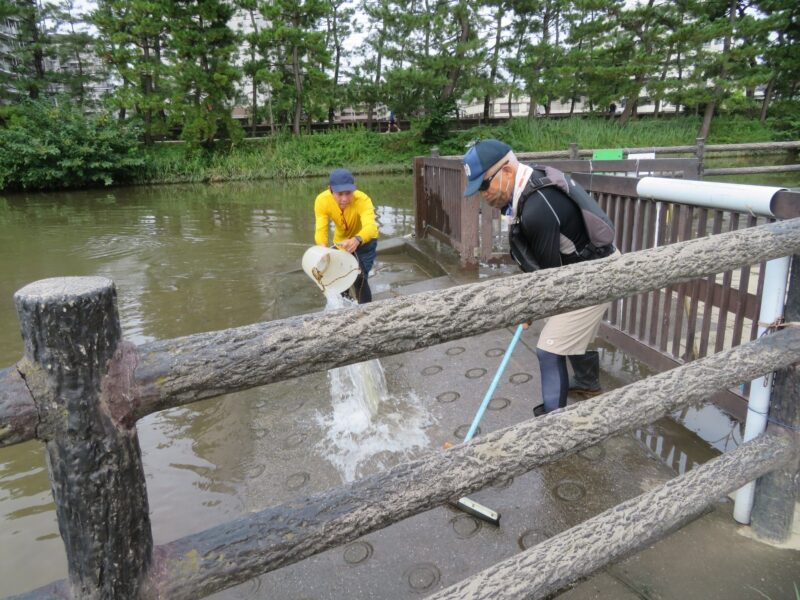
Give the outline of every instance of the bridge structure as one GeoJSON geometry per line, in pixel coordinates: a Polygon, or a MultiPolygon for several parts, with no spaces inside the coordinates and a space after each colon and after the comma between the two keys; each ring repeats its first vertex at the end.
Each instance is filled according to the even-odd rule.
{"type": "MultiPolygon", "coordinates": [[[[33,598],[193,598],[209,595],[338,547],[452,501],[576,456],[671,413],[722,394],[721,404],[735,413],[740,400],[728,397],[731,389],[766,377],[773,394],[767,430],[737,448],[662,484],[643,486],[645,491],[557,533],[521,544],[522,550],[460,580],[429,589],[433,598],[542,598],[655,541],[708,509],[722,496],[757,479],[751,526],[755,534],[776,542],[790,536],[797,497],[800,334],[800,209],[793,195],[774,194],[770,218],[740,217],[632,195],[631,181],[614,181],[591,170],[582,179],[616,221],[622,256],[388,299],[367,305],[136,345],[122,338],[113,281],[99,277],[64,277],[34,282],[16,292],[15,299],[25,351],[18,363],[0,371],[0,446],[36,439],[45,444],[52,489],[69,569],[68,578],[22,596],[33,598]],[[501,427],[445,452],[434,452],[333,489],[295,498],[160,546],[154,545],[136,426],[138,420],[154,412],[358,362],[367,357],[388,357],[497,332],[518,323],[610,301],[614,303],[606,324],[670,362],[657,374],[539,418],[526,419],[501,427]],[[795,255],[786,279],[785,319],[771,323],[757,336],[762,284],[751,287],[753,266],[795,255]],[[735,303],[739,334],[728,336],[726,327],[712,328],[735,303]],[[670,305],[687,317],[676,324],[670,305]],[[333,346],[325,342],[334,334],[342,343],[333,346]]],[[[417,200],[424,199],[417,235],[435,235],[457,247],[466,258],[496,259],[501,225],[495,215],[473,213],[447,202],[450,195],[463,193],[463,176],[452,159],[418,159],[417,200]],[[480,233],[477,253],[465,253],[464,228],[480,233]]]]}

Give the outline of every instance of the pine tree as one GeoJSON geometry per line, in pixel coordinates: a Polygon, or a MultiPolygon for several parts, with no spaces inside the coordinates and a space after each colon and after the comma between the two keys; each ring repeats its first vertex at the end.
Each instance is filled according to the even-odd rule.
{"type": "Polygon", "coordinates": [[[669,59],[664,55],[671,52],[667,41],[668,27],[670,23],[669,15],[673,5],[669,4],[656,4],[654,0],[649,0],[646,4],[640,4],[624,10],[612,9],[611,16],[618,22],[619,30],[614,41],[615,59],[620,66],[616,70],[617,81],[616,88],[618,97],[627,99],[618,122],[623,127],[636,112],[640,96],[646,87],[650,91],[650,82],[660,76],[662,61],[669,59]]]}
{"type": "MultiPolygon", "coordinates": [[[[264,89],[265,85],[269,78],[269,69],[268,58],[263,49],[263,22],[261,18],[261,0],[236,0],[236,6],[243,11],[249,27],[247,32],[238,32],[237,43],[241,45],[241,52],[245,57],[242,68],[243,74],[250,82],[249,98],[251,121],[251,135],[255,136],[257,124],[261,116],[259,109],[259,95],[264,89]]],[[[270,117],[270,125],[275,125],[270,117]]]]}
{"type": "Polygon", "coordinates": [[[522,52],[517,63],[517,75],[525,84],[525,89],[530,98],[529,117],[534,116],[537,102],[545,107],[545,112],[549,114],[555,85],[552,76],[560,55],[559,51],[561,15],[565,8],[563,0],[526,0],[515,4],[528,23],[528,32],[533,35],[530,40],[522,45],[522,52]]]}
{"type": "Polygon", "coordinates": [[[331,87],[328,102],[328,121],[333,122],[336,109],[340,106],[343,96],[340,89],[340,81],[342,62],[349,54],[344,45],[345,40],[358,28],[354,20],[355,9],[346,5],[344,0],[327,0],[329,7],[325,17],[326,25],[326,45],[329,54],[332,58],[333,72],[331,79],[331,87]]]}
{"type": "MultiPolygon", "coordinates": [[[[552,6],[549,10],[552,32],[549,36],[550,43],[544,45],[539,52],[544,69],[540,71],[540,88],[544,96],[545,112],[549,114],[549,101],[556,98],[571,102],[570,114],[574,112],[576,102],[583,97],[590,111],[595,106],[607,106],[606,98],[614,95],[605,70],[604,52],[609,44],[607,35],[610,28],[609,11],[615,0],[598,0],[581,4],[564,2],[552,6]]],[[[528,2],[527,11],[536,10],[535,5],[528,2]]],[[[537,100],[532,97],[532,104],[537,100]]]]}
{"type": "Polygon", "coordinates": [[[756,4],[764,18],[760,24],[760,32],[767,32],[766,40],[763,33],[758,37],[759,41],[760,55],[763,59],[762,68],[767,75],[766,84],[759,120],[764,123],[771,102],[774,96],[789,100],[794,98],[800,86],[800,27],[800,7],[795,0],[760,0],[756,4]]]}
{"type": "Polygon", "coordinates": [[[98,29],[97,53],[121,80],[122,84],[114,93],[113,105],[119,109],[121,118],[126,117],[128,109],[132,109],[143,124],[145,144],[150,144],[158,136],[165,134],[167,130],[166,113],[167,98],[169,97],[172,71],[170,53],[168,49],[168,9],[171,4],[170,0],[99,0],[96,9],[90,16],[91,23],[98,29]]]}
{"type": "Polygon", "coordinates": [[[168,10],[170,36],[168,41],[175,60],[173,72],[174,87],[170,107],[170,120],[182,127],[181,137],[192,147],[199,145],[208,148],[213,146],[215,138],[226,138],[234,144],[242,139],[242,129],[232,117],[233,101],[236,95],[235,84],[239,77],[239,71],[232,63],[236,37],[227,24],[234,12],[233,6],[224,0],[172,0],[168,10]]]}
{"type": "Polygon", "coordinates": [[[404,6],[397,4],[391,8],[393,13],[392,28],[384,43],[385,54],[393,65],[385,71],[385,96],[389,105],[397,108],[396,112],[406,115],[426,114],[434,120],[442,122],[455,112],[456,101],[480,79],[480,68],[485,62],[484,46],[477,32],[481,20],[477,12],[480,7],[462,0],[441,0],[432,4],[427,0],[421,3],[411,2],[404,6]]]}
{"type": "Polygon", "coordinates": [[[330,57],[325,45],[325,34],[319,30],[320,23],[328,12],[329,4],[324,0],[276,0],[261,9],[269,25],[265,30],[264,42],[268,45],[276,48],[279,65],[283,76],[282,81],[284,85],[278,88],[278,92],[290,92],[292,129],[295,135],[299,135],[301,123],[305,110],[310,115],[315,103],[324,100],[324,89],[327,85],[327,78],[323,70],[330,65],[330,57]]]}
{"type": "MultiPolygon", "coordinates": [[[[367,29],[371,32],[366,38],[361,51],[364,60],[362,64],[353,71],[347,97],[351,104],[365,103],[367,107],[367,125],[370,129],[373,123],[375,106],[382,100],[386,102],[383,91],[384,81],[384,71],[387,46],[390,42],[394,19],[390,0],[365,0],[361,6],[368,19],[367,29]]],[[[390,105],[391,110],[399,112],[398,107],[390,105]]]]}
{"type": "Polygon", "coordinates": [[[690,81],[693,89],[693,100],[703,111],[703,119],[697,137],[707,138],[709,133],[713,116],[722,100],[737,85],[730,76],[732,67],[736,59],[736,24],[738,13],[738,0],[712,0],[690,4],[697,21],[697,36],[695,40],[697,44],[693,49],[690,81]],[[719,39],[722,43],[721,51],[713,46],[719,39]]]}
{"type": "Polygon", "coordinates": [[[5,61],[9,68],[9,73],[1,81],[0,94],[6,99],[17,100],[25,96],[35,99],[52,92],[53,73],[48,70],[47,66],[54,57],[53,48],[51,44],[51,34],[46,23],[52,7],[47,3],[41,4],[36,0],[0,0],[0,16],[15,23],[15,33],[9,36],[8,44],[12,47],[12,51],[5,61]]]}
{"type": "Polygon", "coordinates": [[[503,16],[509,8],[504,0],[500,0],[495,2],[490,2],[489,8],[494,10],[494,17],[493,22],[495,28],[488,75],[480,87],[484,94],[484,99],[483,118],[487,120],[492,116],[491,112],[492,100],[500,91],[500,87],[497,83],[499,77],[500,59],[502,50],[508,47],[509,40],[504,40],[503,34],[504,30],[503,25],[503,16]]]}
{"type": "Polygon", "coordinates": [[[101,80],[104,74],[96,71],[96,63],[93,59],[92,49],[95,41],[91,34],[85,29],[86,15],[80,13],[74,0],[61,0],[53,9],[53,17],[56,21],[58,33],[53,36],[53,41],[59,66],[58,81],[68,95],[82,106],[89,106],[92,102],[91,88],[101,80]]]}

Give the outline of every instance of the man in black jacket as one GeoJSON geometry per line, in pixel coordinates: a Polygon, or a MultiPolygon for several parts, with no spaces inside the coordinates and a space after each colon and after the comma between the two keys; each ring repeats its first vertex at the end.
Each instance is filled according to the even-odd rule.
{"type": "MultiPolygon", "coordinates": [[[[485,140],[474,145],[464,156],[464,167],[468,179],[465,197],[478,193],[486,203],[510,216],[512,254],[525,272],[556,267],[608,256],[616,251],[611,244],[598,250],[593,247],[581,211],[562,186],[548,185],[541,187],[543,173],[519,162],[509,146],[497,140],[485,140]]],[[[533,409],[536,415],[566,406],[567,389],[587,397],[600,393],[599,376],[599,354],[595,351],[587,351],[588,344],[594,339],[608,304],[578,310],[549,318],[541,333],[537,346],[542,386],[543,405],[533,409]],[[568,356],[576,378],[569,382],[566,364],[568,356]]],[[[605,216],[595,202],[594,210],[605,216]]]]}

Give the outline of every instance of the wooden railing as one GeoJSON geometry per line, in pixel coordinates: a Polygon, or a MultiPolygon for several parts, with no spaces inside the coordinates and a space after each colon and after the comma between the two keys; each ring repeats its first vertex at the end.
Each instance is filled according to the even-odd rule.
{"type": "MultiPolygon", "coordinates": [[[[608,341],[658,371],[664,370],[756,338],[764,282],[765,264],[761,263],[628,298],[614,302],[601,328],[601,335],[608,341]]],[[[589,188],[617,227],[616,244],[622,252],[630,252],[755,226],[774,220],[753,215],[638,198],[636,191],[638,178],[576,176],[576,180],[589,188]]],[[[714,403],[739,420],[745,420],[747,386],[742,386],[741,393],[722,391],[714,395],[714,403]]],[[[800,193],[782,192],[774,201],[774,214],[782,219],[800,216],[800,193]]]]}
{"type": "MultiPolygon", "coordinates": [[[[768,173],[783,173],[800,171],[800,164],[794,164],[763,166],[707,168],[705,162],[706,157],[713,154],[721,156],[742,153],[793,153],[794,157],[800,148],[800,141],[766,142],[731,144],[706,144],[704,138],[697,138],[694,145],[635,147],[625,147],[620,149],[624,156],[651,154],[659,158],[690,155],[698,161],[697,177],[720,175],[768,173]]],[[[549,161],[555,159],[563,159],[576,160],[584,158],[591,159],[596,151],[592,149],[582,149],[575,143],[570,143],[568,149],[562,150],[519,153],[518,157],[525,161],[549,161]]],[[[461,158],[456,155],[443,158],[461,158]]]]}
{"type": "MultiPolygon", "coordinates": [[[[415,230],[417,237],[431,236],[452,246],[458,251],[463,265],[474,267],[480,262],[491,262],[505,259],[503,229],[499,211],[481,203],[477,197],[466,199],[462,196],[466,183],[460,157],[420,157],[414,160],[414,188],[416,219],[415,230]]],[[[634,174],[645,173],[652,175],[678,176],[689,179],[697,179],[699,162],[695,159],[644,159],[637,160],[584,161],[580,160],[549,160],[544,163],[574,174],[581,173],[589,175],[590,182],[604,174],[618,172],[634,174]]],[[[519,159],[527,163],[529,155],[521,153],[519,159]]]]}
{"type": "MultiPolygon", "coordinates": [[[[765,265],[757,264],[613,302],[600,331],[600,336],[659,372],[756,338],[765,265]]],[[[770,221],[765,217],[638,198],[636,190],[639,178],[614,176],[606,173],[619,172],[696,178],[698,164],[696,159],[657,159],[634,161],[598,161],[550,160],[543,163],[571,173],[576,181],[591,193],[616,225],[616,246],[624,253],[651,248],[755,226],[770,221]]],[[[449,234],[439,226],[446,221],[449,208],[459,203],[459,221],[465,224],[458,243],[451,243],[460,253],[463,266],[475,266],[480,262],[509,262],[507,228],[498,211],[474,198],[462,198],[465,182],[457,173],[463,169],[459,158],[421,158],[416,161],[417,237],[431,236],[448,243],[449,234]],[[435,170],[428,167],[429,161],[436,165],[435,170]]],[[[739,391],[721,391],[714,396],[715,404],[742,421],[747,407],[742,395],[748,391],[746,385],[739,391]]],[[[800,217],[800,192],[778,192],[773,199],[773,214],[780,218],[800,217]]]]}
{"type": "MultiPolygon", "coordinates": [[[[800,251],[800,218],[549,270],[377,302],[351,309],[310,315],[135,346],[121,338],[114,283],[101,277],[50,279],[31,284],[14,294],[26,353],[15,366],[0,371],[0,446],[38,439],[45,443],[59,526],[66,548],[69,578],[23,596],[31,598],[198,598],[295,562],[481,488],[501,477],[519,475],[707,398],[712,393],[780,369],[777,389],[790,400],[800,386],[797,369],[788,368],[800,360],[800,329],[789,328],[539,418],[481,436],[446,453],[438,452],[340,488],[276,506],[154,548],[136,422],[149,413],[309,373],[472,336],[522,322],[655,290],[800,251]],[[342,344],[326,343],[335,334],[342,344]]],[[[461,598],[464,585],[484,589],[470,598],[496,597],[496,585],[506,585],[508,598],[542,596],[665,533],[743,483],[791,463],[798,451],[796,438],[782,433],[799,425],[786,420],[768,434],[649,493],[592,519],[580,528],[607,532],[602,550],[589,544],[564,544],[580,533],[572,529],[436,596],[461,598]]],[[[793,273],[786,316],[800,319],[800,266],[793,273]]],[[[767,510],[763,518],[780,523],[788,520],[767,510]]],[[[797,493],[792,483],[783,493],[797,493]]]]}

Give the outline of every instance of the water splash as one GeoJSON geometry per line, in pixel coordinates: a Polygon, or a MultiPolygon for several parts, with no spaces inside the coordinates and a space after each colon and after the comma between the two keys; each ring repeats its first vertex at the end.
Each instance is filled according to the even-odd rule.
{"type": "MultiPolygon", "coordinates": [[[[432,424],[432,418],[414,392],[399,396],[389,394],[383,367],[377,358],[368,361],[330,370],[328,374],[333,412],[326,415],[316,413],[317,423],[327,434],[317,447],[340,473],[345,483],[371,472],[385,469],[402,460],[410,457],[415,449],[427,448],[430,444],[425,429],[432,424]]],[[[336,294],[326,294],[328,301],[326,310],[354,306],[353,302],[336,294]]]]}
{"type": "MultiPolygon", "coordinates": [[[[384,370],[378,358],[368,361],[330,370],[328,374],[333,398],[352,398],[356,406],[356,412],[366,419],[366,425],[377,413],[380,402],[388,397],[387,387],[384,370]]],[[[355,302],[336,293],[331,292],[326,294],[327,301],[326,310],[332,310],[355,306],[355,302]]]]}

